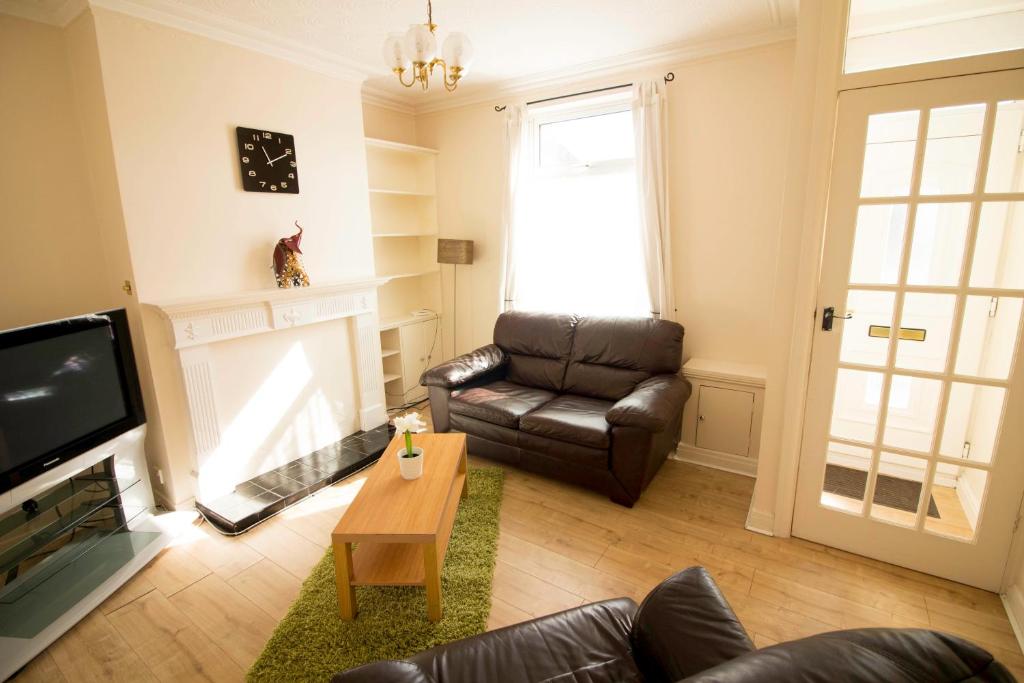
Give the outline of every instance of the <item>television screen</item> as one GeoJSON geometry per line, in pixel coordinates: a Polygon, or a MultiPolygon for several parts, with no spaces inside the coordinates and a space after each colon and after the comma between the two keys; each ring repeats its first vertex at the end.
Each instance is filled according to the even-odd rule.
{"type": "Polygon", "coordinates": [[[0,335],[0,473],[9,474],[29,466],[32,471],[0,482],[0,491],[13,486],[69,457],[73,457],[138,424],[141,410],[133,398],[134,366],[130,361],[130,342],[119,337],[128,335],[122,310],[12,331],[0,335]]]}

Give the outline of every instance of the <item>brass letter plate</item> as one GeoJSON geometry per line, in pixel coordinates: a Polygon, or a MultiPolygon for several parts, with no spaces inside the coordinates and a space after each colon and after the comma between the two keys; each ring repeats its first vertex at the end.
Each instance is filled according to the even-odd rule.
{"type": "MultiPolygon", "coordinates": [[[[926,329],[914,328],[899,328],[899,339],[911,341],[925,341],[926,337],[926,329]]],[[[890,326],[870,325],[868,331],[869,337],[886,338],[890,337],[891,331],[890,326]]]]}

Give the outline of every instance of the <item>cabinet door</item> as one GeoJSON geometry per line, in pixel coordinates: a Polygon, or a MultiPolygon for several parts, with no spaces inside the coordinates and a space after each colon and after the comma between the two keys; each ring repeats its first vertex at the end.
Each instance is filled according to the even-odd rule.
{"type": "Polygon", "coordinates": [[[754,396],[752,392],[728,389],[707,385],[699,385],[698,412],[695,445],[700,448],[747,457],[749,453],[754,402],[754,396]]]}

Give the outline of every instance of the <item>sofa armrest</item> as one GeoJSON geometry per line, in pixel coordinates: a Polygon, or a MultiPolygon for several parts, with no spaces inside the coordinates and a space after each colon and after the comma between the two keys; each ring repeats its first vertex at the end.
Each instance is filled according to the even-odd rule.
{"type": "Polygon", "coordinates": [[[438,365],[424,372],[420,380],[420,385],[441,387],[450,389],[469,382],[486,374],[503,368],[509,361],[508,355],[496,345],[491,344],[438,365]]]}
{"type": "Polygon", "coordinates": [[[746,654],[755,648],[714,581],[703,567],[691,567],[668,578],[650,592],[641,605],[634,619],[630,637],[635,657],[647,681],[654,683],[677,681],[746,654]]]}
{"type": "Polygon", "coordinates": [[[638,384],[632,393],[618,401],[606,414],[606,420],[613,425],[641,428],[653,432],[661,432],[680,414],[691,392],[690,382],[674,374],[664,374],[652,377],[638,384]]]}
{"type": "Polygon", "coordinates": [[[336,674],[331,678],[332,683],[435,683],[435,679],[424,671],[416,664],[402,660],[383,660],[351,669],[336,674]]]}

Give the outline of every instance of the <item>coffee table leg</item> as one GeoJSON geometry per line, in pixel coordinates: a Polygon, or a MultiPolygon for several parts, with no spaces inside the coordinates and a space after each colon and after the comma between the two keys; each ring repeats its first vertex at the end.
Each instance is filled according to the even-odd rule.
{"type": "Polygon", "coordinates": [[[468,477],[468,455],[466,446],[464,445],[461,456],[458,470],[459,472],[467,475],[463,483],[463,487],[460,495],[461,499],[465,499],[469,496],[468,477]]]}
{"type": "Polygon", "coordinates": [[[430,621],[435,622],[440,620],[442,613],[442,604],[440,580],[440,568],[438,560],[437,547],[435,542],[423,544],[423,550],[425,570],[425,583],[428,617],[430,621]]]}
{"type": "Polygon", "coordinates": [[[357,608],[354,588],[352,584],[353,576],[352,553],[352,544],[334,542],[334,556],[339,609],[342,619],[351,620],[355,618],[357,608]]]}

